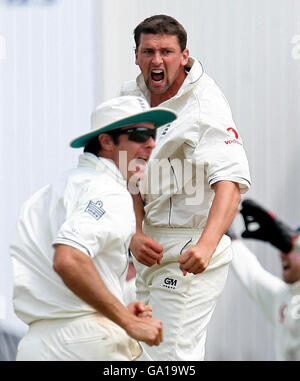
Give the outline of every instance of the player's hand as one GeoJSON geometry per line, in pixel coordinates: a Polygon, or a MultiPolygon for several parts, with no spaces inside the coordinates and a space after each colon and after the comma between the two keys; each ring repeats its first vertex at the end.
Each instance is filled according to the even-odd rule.
{"type": "Polygon", "coordinates": [[[151,318],[152,316],[152,306],[145,304],[145,302],[141,301],[135,301],[131,303],[130,303],[127,308],[133,314],[138,317],[146,317],[151,318]]]}
{"type": "Polygon", "coordinates": [[[125,329],[129,336],[139,341],[143,341],[150,346],[158,346],[163,340],[163,331],[162,324],[161,320],[154,318],[147,318],[143,317],[139,318],[137,317],[129,322],[125,328],[125,329]]]}
{"type": "Polygon", "coordinates": [[[163,247],[157,242],[150,237],[141,232],[137,232],[132,238],[130,245],[130,249],[132,253],[139,262],[146,266],[150,267],[155,264],[160,264],[163,254],[163,247]]]}
{"type": "Polygon", "coordinates": [[[195,245],[184,252],[180,255],[178,260],[180,265],[179,266],[185,276],[187,272],[188,273],[198,274],[204,271],[208,267],[212,254],[211,252],[210,252],[202,246],[195,245]]]}
{"type": "Polygon", "coordinates": [[[250,199],[245,199],[242,203],[242,207],[240,211],[243,217],[246,230],[242,234],[242,238],[250,238],[269,242],[270,243],[282,252],[287,253],[291,251],[293,246],[293,238],[297,236],[297,232],[286,224],[281,221],[271,212],[265,209],[257,203],[250,199]],[[258,226],[256,230],[250,229],[254,222],[258,226]]]}

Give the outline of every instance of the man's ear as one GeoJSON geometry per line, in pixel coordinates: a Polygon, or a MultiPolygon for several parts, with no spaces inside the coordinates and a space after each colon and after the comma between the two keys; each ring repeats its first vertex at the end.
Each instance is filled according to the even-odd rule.
{"type": "Polygon", "coordinates": [[[138,58],[137,47],[135,50],[135,64],[138,65],[139,65],[138,62],[138,58]]]}
{"type": "Polygon", "coordinates": [[[103,133],[98,136],[98,140],[101,146],[102,151],[111,152],[115,144],[114,143],[112,136],[106,133],[103,133]]]}
{"type": "Polygon", "coordinates": [[[182,53],[182,66],[186,66],[188,62],[189,55],[189,51],[186,47],[182,53]]]}

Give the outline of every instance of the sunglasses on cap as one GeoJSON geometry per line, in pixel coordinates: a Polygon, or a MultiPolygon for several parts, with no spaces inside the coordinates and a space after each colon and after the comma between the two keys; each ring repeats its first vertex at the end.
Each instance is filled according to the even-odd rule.
{"type": "Polygon", "coordinates": [[[116,136],[118,136],[122,134],[127,134],[129,140],[140,143],[144,143],[147,142],[150,137],[152,137],[154,141],[156,137],[156,128],[152,129],[147,127],[143,127],[141,126],[139,127],[122,130],[119,129],[115,131],[111,131],[110,134],[116,136]]]}

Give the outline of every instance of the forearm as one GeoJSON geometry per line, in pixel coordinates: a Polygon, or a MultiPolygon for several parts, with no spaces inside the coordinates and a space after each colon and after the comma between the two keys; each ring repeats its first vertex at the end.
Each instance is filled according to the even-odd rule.
{"type": "Polygon", "coordinates": [[[271,322],[274,318],[274,307],[278,297],[285,288],[284,282],[264,269],[261,265],[257,258],[244,244],[241,239],[235,239],[231,245],[233,258],[232,259],[232,268],[234,273],[252,298],[260,307],[271,322]]]}
{"type": "MultiPolygon", "coordinates": [[[[235,274],[251,294],[254,296],[257,291],[262,285],[258,284],[268,277],[272,276],[261,265],[254,253],[251,252],[241,239],[235,239],[231,244],[232,251],[233,255],[232,264],[232,268],[235,274]]],[[[272,285],[272,282],[269,284],[272,285]]]]}
{"type": "Polygon", "coordinates": [[[107,288],[95,267],[91,259],[79,251],[69,246],[63,245],[58,245],[56,249],[54,264],[54,269],[62,279],[66,286],[77,296],[91,306],[97,311],[116,323],[120,326],[126,329],[126,324],[132,315],[128,310],[107,288]]]}
{"type": "Polygon", "coordinates": [[[205,228],[197,244],[197,245],[204,246],[212,253],[214,252],[220,240],[231,224],[238,210],[240,199],[239,185],[230,181],[221,181],[214,184],[213,188],[215,192],[215,196],[210,210],[205,228]]]}
{"type": "Polygon", "coordinates": [[[188,272],[195,274],[203,272],[209,264],[211,258],[216,249],[219,242],[231,223],[237,211],[240,200],[240,194],[238,184],[228,181],[220,181],[213,185],[215,195],[208,217],[207,223],[203,232],[197,244],[180,255],[179,259],[180,267],[184,275],[188,272]]]}

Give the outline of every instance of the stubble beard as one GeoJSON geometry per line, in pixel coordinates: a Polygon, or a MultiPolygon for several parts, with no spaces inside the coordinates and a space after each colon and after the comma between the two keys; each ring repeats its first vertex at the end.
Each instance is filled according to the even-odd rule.
{"type": "Polygon", "coordinates": [[[170,87],[168,80],[166,82],[164,86],[162,87],[158,86],[156,87],[155,85],[151,86],[150,84],[151,78],[146,81],[146,85],[148,89],[151,93],[153,95],[161,95],[167,92],[170,87]]]}

